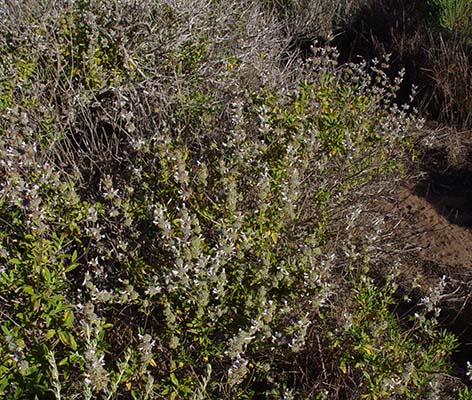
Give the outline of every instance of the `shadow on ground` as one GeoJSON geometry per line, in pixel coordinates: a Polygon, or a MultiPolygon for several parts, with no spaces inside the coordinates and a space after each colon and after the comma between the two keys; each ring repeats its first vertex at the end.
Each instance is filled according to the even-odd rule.
{"type": "MultiPolygon", "coordinates": [[[[472,169],[467,162],[468,154],[464,158],[463,163],[456,167],[450,166],[450,150],[444,145],[425,150],[421,158],[420,168],[424,173],[424,178],[414,186],[405,186],[399,190],[393,203],[393,212],[399,217],[398,233],[403,241],[416,249],[411,271],[407,274],[407,279],[411,279],[418,274],[422,276],[421,287],[416,294],[416,301],[428,294],[428,287],[434,287],[444,275],[447,283],[441,305],[440,323],[459,338],[459,347],[453,358],[454,364],[453,375],[459,378],[466,384],[470,384],[466,371],[467,360],[472,362],[472,169]]],[[[407,313],[415,312],[410,309],[407,313]]]]}
{"type": "Polygon", "coordinates": [[[415,187],[415,194],[426,199],[432,206],[452,224],[467,228],[472,228],[472,171],[465,169],[449,169],[445,171],[440,171],[430,172],[426,180],[415,187]]]}

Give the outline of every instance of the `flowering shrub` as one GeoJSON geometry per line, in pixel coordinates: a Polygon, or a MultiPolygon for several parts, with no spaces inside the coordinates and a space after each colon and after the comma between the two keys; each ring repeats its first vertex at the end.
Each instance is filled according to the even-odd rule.
{"type": "Polygon", "coordinates": [[[388,306],[394,302],[394,283],[383,294],[361,267],[346,274],[351,260],[342,249],[364,248],[366,263],[376,263],[376,253],[368,250],[366,232],[371,227],[358,215],[393,172],[398,173],[415,117],[393,103],[399,80],[391,83],[378,63],[369,68],[365,64],[337,65],[335,49],[320,46],[308,62],[284,61],[287,39],[281,27],[255,2],[223,2],[209,7],[208,2],[141,2],[139,7],[125,1],[98,2],[93,0],[57,4],[45,20],[37,5],[27,3],[6,6],[5,15],[14,46],[2,41],[2,74],[11,78],[2,87],[0,213],[1,300],[0,390],[6,399],[31,397],[70,398],[282,398],[354,396],[375,398],[424,394],[454,346],[453,339],[433,326],[423,329],[430,317],[426,312],[421,323],[405,331],[388,306]],[[403,380],[403,372],[411,369],[417,378],[403,380]],[[14,29],[27,23],[28,35],[14,29]],[[393,360],[395,368],[389,373],[386,364],[393,360]]]}

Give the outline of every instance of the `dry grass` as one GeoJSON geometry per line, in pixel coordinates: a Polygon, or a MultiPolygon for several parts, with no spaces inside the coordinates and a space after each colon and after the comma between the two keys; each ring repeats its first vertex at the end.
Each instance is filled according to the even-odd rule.
{"type": "Polygon", "coordinates": [[[470,49],[467,43],[459,33],[441,29],[441,27],[430,20],[425,8],[414,2],[404,1],[383,0],[368,2],[359,9],[346,24],[339,28],[339,33],[335,42],[340,50],[342,59],[353,60],[360,56],[369,59],[378,58],[387,53],[391,54],[392,74],[402,68],[406,69],[404,84],[400,94],[400,100],[408,103],[411,92],[411,85],[415,84],[418,88],[414,104],[420,109],[421,113],[429,119],[463,128],[470,127],[472,110],[470,102],[471,95],[470,49]]]}

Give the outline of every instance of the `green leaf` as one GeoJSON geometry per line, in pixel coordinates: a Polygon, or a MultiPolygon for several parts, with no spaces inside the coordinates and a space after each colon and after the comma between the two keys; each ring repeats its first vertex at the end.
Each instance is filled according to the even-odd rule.
{"type": "Polygon", "coordinates": [[[66,310],[63,317],[63,325],[66,327],[72,327],[74,320],[74,315],[72,311],[70,310],[66,310]]]}
{"type": "Polygon", "coordinates": [[[48,283],[52,282],[51,281],[51,274],[50,270],[46,267],[43,267],[42,272],[43,277],[45,278],[48,283]]]}
{"type": "Polygon", "coordinates": [[[12,334],[12,333],[6,325],[2,325],[1,328],[1,329],[5,336],[11,336],[12,334]]]}
{"type": "Polygon", "coordinates": [[[45,337],[45,339],[46,341],[53,337],[56,333],[57,332],[53,329],[49,329],[46,334],[45,337]]]}
{"type": "Polygon", "coordinates": [[[67,273],[77,268],[80,265],[77,263],[72,263],[70,266],[65,269],[65,273],[67,273]]]}
{"type": "Polygon", "coordinates": [[[64,366],[68,364],[69,364],[69,357],[66,357],[62,359],[58,362],[58,366],[64,366]]]}
{"type": "Polygon", "coordinates": [[[179,382],[177,378],[174,373],[171,373],[170,375],[170,379],[173,385],[177,387],[179,386],[179,382]]]}
{"type": "Polygon", "coordinates": [[[33,287],[29,285],[24,285],[23,287],[23,291],[27,294],[31,295],[29,296],[34,296],[35,294],[33,287]]]}
{"type": "Polygon", "coordinates": [[[73,350],[76,350],[77,348],[77,344],[73,336],[70,332],[59,331],[58,334],[60,341],[65,345],[69,347],[73,350]]]}
{"type": "Polygon", "coordinates": [[[81,356],[78,355],[76,351],[75,353],[73,353],[59,361],[58,364],[60,366],[70,365],[78,362],[82,360],[81,356]]]}

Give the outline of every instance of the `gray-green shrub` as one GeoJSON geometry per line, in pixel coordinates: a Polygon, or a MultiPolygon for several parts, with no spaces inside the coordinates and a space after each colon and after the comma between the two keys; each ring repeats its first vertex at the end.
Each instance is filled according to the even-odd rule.
{"type": "Polygon", "coordinates": [[[380,256],[368,246],[376,233],[360,214],[393,172],[398,173],[415,117],[393,103],[399,81],[390,82],[379,64],[370,69],[363,64],[338,66],[333,48],[317,48],[309,62],[286,61],[284,27],[257,2],[160,1],[156,2],[90,1],[45,3],[54,11],[45,17],[35,2],[5,4],[6,32],[14,45],[2,41],[1,148],[0,224],[2,329],[4,336],[0,346],[0,390],[5,398],[210,398],[357,398],[418,398],[430,389],[454,344],[451,336],[439,333],[426,311],[412,329],[405,330],[389,307],[395,299],[395,282],[379,287],[368,277],[367,270],[380,256]],[[413,371],[414,378],[404,379],[404,371],[413,371]]]}

